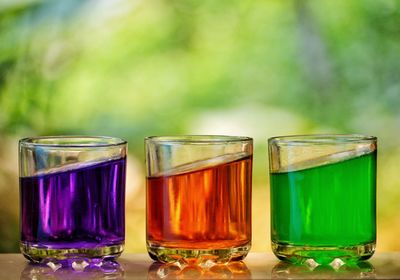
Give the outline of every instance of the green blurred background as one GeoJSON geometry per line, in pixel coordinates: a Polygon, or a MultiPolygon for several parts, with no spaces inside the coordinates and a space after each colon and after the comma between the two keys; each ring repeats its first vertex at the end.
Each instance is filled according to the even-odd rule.
{"type": "Polygon", "coordinates": [[[202,0],[85,0],[0,0],[0,252],[18,252],[18,197],[17,142],[19,138],[38,135],[81,134],[119,136],[129,141],[129,158],[127,192],[127,252],[145,252],[144,172],[143,137],[151,135],[180,134],[223,134],[252,136],[255,141],[253,199],[253,251],[269,251],[269,193],[267,167],[267,138],[275,135],[310,133],[360,133],[379,136],[378,205],[378,251],[400,250],[400,205],[399,145],[400,120],[400,2],[395,0],[284,0],[202,0]]]}

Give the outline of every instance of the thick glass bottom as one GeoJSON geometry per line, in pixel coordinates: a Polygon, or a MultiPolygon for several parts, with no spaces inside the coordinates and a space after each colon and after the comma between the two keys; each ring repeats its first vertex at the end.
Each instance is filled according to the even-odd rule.
{"type": "Polygon", "coordinates": [[[305,263],[311,266],[317,266],[321,264],[325,265],[329,264],[334,267],[334,266],[341,265],[345,263],[351,263],[369,259],[373,254],[375,250],[375,242],[353,246],[337,247],[322,247],[300,246],[276,243],[273,240],[271,246],[275,255],[281,260],[299,264],[305,263]]]}
{"type": "Polygon", "coordinates": [[[66,249],[60,248],[51,248],[39,247],[33,244],[25,242],[20,242],[20,250],[24,257],[34,263],[61,262],[72,260],[98,261],[107,260],[114,260],[120,256],[124,249],[124,244],[113,245],[109,246],[102,246],[90,248],[70,248],[66,249]]]}
{"type": "Polygon", "coordinates": [[[196,249],[174,248],[169,248],[160,246],[148,241],[147,244],[147,249],[150,256],[153,260],[166,263],[171,263],[179,261],[202,263],[200,262],[211,261],[217,263],[226,263],[232,261],[239,261],[244,259],[247,255],[251,247],[251,243],[246,244],[238,247],[234,247],[218,249],[196,249]]]}

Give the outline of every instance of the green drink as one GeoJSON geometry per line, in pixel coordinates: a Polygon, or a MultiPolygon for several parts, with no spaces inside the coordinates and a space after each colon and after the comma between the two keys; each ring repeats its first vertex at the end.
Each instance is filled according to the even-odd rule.
{"type": "Polygon", "coordinates": [[[295,262],[303,262],[311,259],[319,264],[328,264],[338,257],[343,262],[351,262],[369,258],[374,252],[376,236],[376,139],[354,135],[348,136],[318,136],[284,137],[270,139],[270,151],[271,171],[270,175],[271,213],[271,230],[272,248],[278,258],[295,262]]]}

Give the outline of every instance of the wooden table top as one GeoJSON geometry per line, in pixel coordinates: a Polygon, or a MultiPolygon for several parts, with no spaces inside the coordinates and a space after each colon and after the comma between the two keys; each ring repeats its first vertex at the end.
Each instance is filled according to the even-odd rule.
{"type": "Polygon", "coordinates": [[[0,254],[0,279],[28,279],[32,280],[49,279],[400,279],[400,253],[392,252],[390,253],[376,253],[369,261],[350,266],[345,264],[336,269],[329,266],[319,266],[313,269],[304,265],[302,266],[290,265],[279,261],[270,253],[250,253],[244,262],[236,262],[225,265],[211,265],[206,263],[201,266],[197,265],[168,265],[155,263],[145,254],[123,254],[118,260],[119,265],[112,262],[101,267],[93,266],[85,266],[76,262],[73,268],[60,267],[56,264],[39,266],[30,264],[19,254],[0,254]]]}

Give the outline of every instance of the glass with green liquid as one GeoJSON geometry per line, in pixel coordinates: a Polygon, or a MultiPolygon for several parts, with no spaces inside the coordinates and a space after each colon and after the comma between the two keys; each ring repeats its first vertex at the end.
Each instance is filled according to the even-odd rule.
{"type": "Polygon", "coordinates": [[[311,265],[328,264],[335,266],[367,259],[373,255],[375,249],[376,235],[376,161],[377,141],[376,137],[359,135],[304,135],[298,136],[273,137],[269,141],[271,220],[271,232],[272,250],[279,259],[297,263],[307,263],[311,265]]]}

